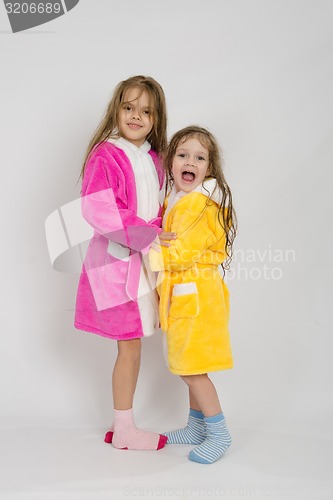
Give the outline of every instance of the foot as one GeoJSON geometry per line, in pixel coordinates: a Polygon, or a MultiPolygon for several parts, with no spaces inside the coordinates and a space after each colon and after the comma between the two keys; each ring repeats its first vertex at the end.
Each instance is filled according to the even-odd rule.
{"type": "Polygon", "coordinates": [[[207,437],[202,444],[190,452],[189,456],[189,460],[205,464],[210,464],[215,462],[223,456],[231,444],[231,437],[225,423],[225,419],[222,413],[212,417],[208,417],[204,419],[207,426],[207,437]]]}
{"type": "Polygon", "coordinates": [[[158,450],[163,448],[168,440],[167,436],[161,435],[157,433],[145,431],[136,428],[130,430],[124,434],[120,432],[114,432],[112,438],[112,445],[116,448],[120,449],[133,450],[158,450]]]}
{"type": "Polygon", "coordinates": [[[203,412],[190,409],[187,426],[183,428],[163,433],[164,435],[168,437],[168,444],[201,444],[205,440],[206,434],[206,429],[203,412]]]}
{"type": "Polygon", "coordinates": [[[158,450],[163,448],[167,441],[167,437],[154,432],[150,432],[141,430],[136,427],[133,416],[133,408],[126,410],[114,410],[114,429],[112,439],[112,444],[115,448],[133,450],[158,450]]]}

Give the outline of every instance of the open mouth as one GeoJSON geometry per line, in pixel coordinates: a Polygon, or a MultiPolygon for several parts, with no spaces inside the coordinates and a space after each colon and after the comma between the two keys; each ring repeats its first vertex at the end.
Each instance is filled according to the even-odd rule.
{"type": "Polygon", "coordinates": [[[195,175],[193,172],[187,171],[183,171],[182,174],[182,180],[186,182],[192,182],[194,181],[196,176],[195,175]]]}

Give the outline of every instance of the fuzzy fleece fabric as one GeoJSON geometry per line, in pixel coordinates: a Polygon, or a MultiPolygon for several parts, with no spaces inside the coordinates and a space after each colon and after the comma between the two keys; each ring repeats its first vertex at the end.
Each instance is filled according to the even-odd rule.
{"type": "Polygon", "coordinates": [[[161,247],[161,252],[150,249],[149,258],[152,269],[159,272],[158,280],[159,306],[161,326],[167,337],[168,362],[170,371],[178,375],[191,375],[232,368],[233,362],[228,326],[229,316],[229,292],[217,266],[226,259],[224,231],[218,220],[218,204],[199,190],[184,195],[168,208],[168,199],[165,203],[166,212],[163,223],[164,230],[177,233],[177,239],[172,241],[170,247],[161,247]]]}
{"type": "MultiPolygon", "coordinates": [[[[125,152],[108,141],[96,146],[88,159],[82,185],[82,215],[94,229],[94,234],[87,251],[80,278],[77,293],[74,326],[79,329],[114,339],[130,339],[142,337],[143,331],[137,297],[142,261],[142,254],[147,253],[151,243],[161,231],[161,212],[156,214],[156,218],[147,222],[137,215],[137,196],[135,179],[132,166],[125,152]],[[110,240],[129,250],[129,255],[126,259],[114,257],[107,251],[110,240]]],[[[158,176],[160,189],[164,182],[164,174],[158,154],[150,149],[146,154],[150,156],[155,166],[158,176]]]]}

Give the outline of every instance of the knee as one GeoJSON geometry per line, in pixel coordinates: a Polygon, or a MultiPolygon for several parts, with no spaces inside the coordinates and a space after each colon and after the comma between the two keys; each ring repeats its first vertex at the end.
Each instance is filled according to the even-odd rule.
{"type": "Polygon", "coordinates": [[[141,340],[139,339],[132,339],[134,340],[130,340],[118,341],[118,356],[122,358],[123,360],[127,360],[133,362],[135,362],[140,361],[141,351],[141,340]]]}
{"type": "Polygon", "coordinates": [[[190,387],[188,388],[193,388],[197,386],[207,379],[208,379],[208,375],[206,374],[201,374],[199,375],[195,375],[183,376],[181,377],[185,383],[190,387]]]}

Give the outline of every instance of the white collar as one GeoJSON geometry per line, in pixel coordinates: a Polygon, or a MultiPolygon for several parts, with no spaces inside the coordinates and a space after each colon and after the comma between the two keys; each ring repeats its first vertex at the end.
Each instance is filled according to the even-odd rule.
{"type": "Polygon", "coordinates": [[[167,208],[165,212],[164,217],[168,214],[173,206],[183,197],[192,193],[197,192],[202,194],[211,199],[220,206],[223,196],[220,187],[219,187],[215,178],[211,178],[204,181],[196,187],[196,188],[189,192],[180,191],[176,192],[175,186],[173,186],[170,192],[168,199],[168,203],[167,208]]]}
{"type": "Polygon", "coordinates": [[[151,145],[150,144],[147,140],[139,147],[138,147],[129,141],[122,137],[111,137],[107,140],[112,143],[119,148],[124,150],[129,149],[135,152],[139,152],[146,153],[151,149],[151,145]]]}
{"type": "Polygon", "coordinates": [[[211,178],[204,181],[196,187],[196,188],[189,192],[180,191],[176,192],[175,186],[173,186],[169,196],[169,201],[173,204],[181,198],[186,195],[188,195],[194,192],[198,192],[208,197],[218,204],[222,203],[222,192],[215,178],[211,178]]]}

